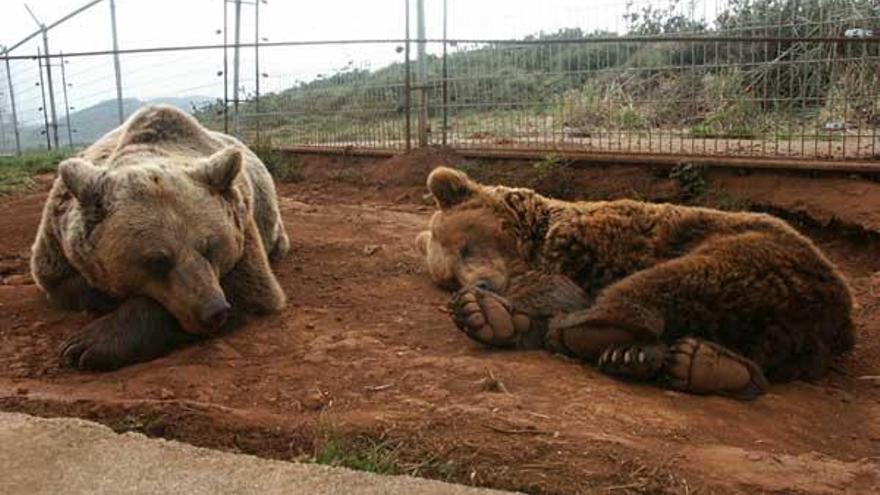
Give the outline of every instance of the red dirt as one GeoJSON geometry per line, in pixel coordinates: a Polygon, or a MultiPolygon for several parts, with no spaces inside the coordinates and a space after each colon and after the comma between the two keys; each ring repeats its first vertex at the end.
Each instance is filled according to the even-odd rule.
{"type": "MultiPolygon", "coordinates": [[[[430,165],[456,162],[455,155],[419,155],[382,161],[347,158],[306,157],[298,160],[307,182],[280,185],[282,212],[293,240],[293,254],[275,268],[292,304],[281,314],[254,320],[238,331],[178,351],[165,358],[106,374],[81,373],[58,367],[57,345],[92,317],[51,308],[26,275],[28,251],[37,227],[45,192],[32,192],[0,201],[5,212],[0,225],[0,409],[86,417],[122,430],[131,429],[201,445],[284,459],[307,458],[327,442],[365,442],[393,450],[396,461],[409,472],[467,483],[539,493],[876,493],[880,488],[880,292],[880,251],[871,236],[842,234],[832,229],[806,228],[849,277],[859,300],[858,344],[853,354],[840,360],[831,375],[819,382],[779,385],[759,401],[746,403],[713,397],[698,397],[612,380],[579,363],[543,352],[506,352],[483,349],[453,328],[445,309],[447,294],[432,286],[411,246],[432,211],[419,184],[430,165]]],[[[631,166],[574,171],[564,179],[592,197],[669,198],[677,194],[674,183],[631,166]]],[[[558,188],[528,175],[521,163],[481,167],[480,175],[558,188]]],[[[863,209],[873,223],[880,215],[880,195],[863,196],[863,209]]],[[[765,176],[735,178],[754,182],[754,189],[770,194],[765,176]]],[[[813,179],[810,188],[828,179],[813,179]]]]}

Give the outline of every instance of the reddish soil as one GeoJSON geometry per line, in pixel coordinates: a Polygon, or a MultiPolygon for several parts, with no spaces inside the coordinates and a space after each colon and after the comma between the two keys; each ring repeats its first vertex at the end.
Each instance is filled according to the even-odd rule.
{"type": "MultiPolygon", "coordinates": [[[[283,459],[308,459],[329,442],[385,455],[407,472],[465,483],[541,493],[878,493],[880,482],[880,251],[873,229],[880,214],[880,194],[863,194],[858,204],[864,218],[823,225],[844,214],[848,205],[810,195],[811,207],[795,211],[803,226],[849,276],[859,301],[857,346],[824,380],[774,386],[770,394],[754,402],[685,395],[650,386],[614,381],[579,363],[543,352],[500,352],[479,347],[454,328],[445,309],[447,294],[431,285],[411,242],[431,214],[421,183],[430,165],[458,162],[454,155],[423,154],[386,160],[316,157],[296,158],[304,183],[279,185],[283,215],[293,240],[293,254],[275,267],[292,303],[282,314],[252,320],[242,329],[175,352],[166,358],[105,374],[82,373],[59,367],[56,347],[92,317],[51,308],[27,276],[28,251],[38,224],[47,181],[39,181],[43,189],[0,200],[0,277],[0,409],[90,418],[120,430],[134,430],[200,445],[283,459]],[[841,214],[814,218],[809,215],[818,206],[841,214]]],[[[474,175],[582,196],[673,199],[681,192],[673,181],[631,166],[559,171],[553,180],[520,163],[467,165],[474,175]]],[[[766,186],[780,179],[765,175],[710,178],[710,200],[734,202],[716,186],[727,183],[734,200],[783,211],[771,195],[779,191],[787,202],[794,193],[766,186]]],[[[834,179],[868,191],[877,184],[853,179],[834,179]]],[[[820,189],[827,179],[797,179],[820,189]]],[[[839,182],[828,182],[836,192],[848,190],[839,182]]]]}

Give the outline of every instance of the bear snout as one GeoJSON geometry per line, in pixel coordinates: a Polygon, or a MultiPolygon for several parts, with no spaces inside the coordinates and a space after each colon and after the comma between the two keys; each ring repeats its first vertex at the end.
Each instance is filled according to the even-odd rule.
{"type": "Polygon", "coordinates": [[[212,330],[217,330],[225,324],[229,315],[229,311],[231,307],[224,298],[220,297],[209,300],[203,307],[200,314],[200,322],[203,327],[212,330]]]}

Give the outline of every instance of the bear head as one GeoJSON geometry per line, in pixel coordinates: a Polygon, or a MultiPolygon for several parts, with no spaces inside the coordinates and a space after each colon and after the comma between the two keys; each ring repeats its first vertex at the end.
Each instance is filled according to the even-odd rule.
{"type": "Polygon", "coordinates": [[[73,202],[67,213],[62,241],[66,256],[91,285],[115,297],[145,296],[156,300],[174,315],[184,329],[193,333],[203,333],[222,327],[230,308],[220,284],[221,278],[233,268],[243,255],[245,231],[251,209],[248,187],[237,187],[245,180],[242,151],[231,145],[207,158],[184,158],[155,153],[126,157],[126,163],[109,168],[101,168],[82,158],[68,159],[59,165],[60,180],[68,192],[67,199],[73,202]]]}
{"type": "Polygon", "coordinates": [[[473,181],[460,171],[439,166],[428,176],[427,185],[439,208],[431,218],[428,230],[421,232],[416,239],[416,247],[426,258],[428,269],[433,281],[443,287],[450,288],[475,286],[498,292],[505,291],[511,278],[527,269],[527,257],[523,253],[524,241],[527,237],[520,227],[530,220],[521,214],[526,203],[523,199],[537,196],[531,191],[498,186],[489,188],[473,181]]]}

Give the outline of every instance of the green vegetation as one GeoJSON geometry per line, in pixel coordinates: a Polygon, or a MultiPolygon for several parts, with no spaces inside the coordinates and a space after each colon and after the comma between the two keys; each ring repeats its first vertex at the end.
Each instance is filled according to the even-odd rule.
{"type": "Polygon", "coordinates": [[[564,168],[568,167],[569,163],[561,155],[554,153],[544,156],[540,161],[533,163],[533,169],[537,172],[540,177],[552,176],[557,174],[564,168]]]}
{"type": "Polygon", "coordinates": [[[283,182],[292,182],[296,183],[301,182],[304,178],[301,162],[301,158],[283,152],[272,147],[270,142],[264,140],[251,146],[252,151],[257,155],[266,166],[271,175],[278,181],[283,182]]]}
{"type": "Polygon", "coordinates": [[[705,167],[687,163],[675,166],[670,172],[669,177],[677,181],[681,190],[681,193],[684,199],[692,199],[700,197],[706,192],[708,184],[705,175],[705,167]]]}
{"type": "Polygon", "coordinates": [[[314,456],[313,463],[334,466],[340,466],[352,469],[382,474],[400,474],[403,470],[398,463],[396,449],[386,443],[378,442],[362,439],[357,441],[343,442],[332,440],[325,443],[314,456]]]}
{"type": "Polygon", "coordinates": [[[6,194],[28,188],[33,185],[33,176],[40,174],[53,172],[61,161],[69,156],[72,152],[65,150],[54,150],[56,151],[27,152],[19,156],[0,156],[0,194],[6,194]]]}

